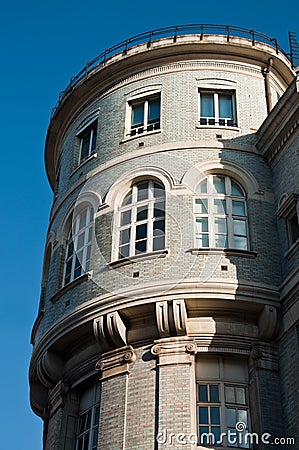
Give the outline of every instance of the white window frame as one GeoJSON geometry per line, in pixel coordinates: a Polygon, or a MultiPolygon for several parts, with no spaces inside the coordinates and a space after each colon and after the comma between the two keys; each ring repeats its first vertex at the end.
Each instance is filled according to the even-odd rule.
{"type": "Polygon", "coordinates": [[[63,279],[63,287],[90,270],[92,243],[92,237],[94,222],[94,209],[90,206],[85,206],[76,212],[69,230],[66,245],[63,279]],[[81,226],[80,221],[85,211],[86,213],[86,221],[85,225],[81,226]],[[70,251],[70,246],[72,246],[72,251],[70,251]]]}
{"type": "Polygon", "coordinates": [[[81,165],[85,161],[92,155],[96,153],[97,128],[98,124],[98,120],[96,119],[91,121],[82,128],[76,135],[79,140],[80,140],[79,147],[79,154],[78,165],[81,165]],[[82,157],[82,149],[84,140],[87,135],[89,135],[89,146],[87,154],[83,159],[82,157]],[[94,142],[94,140],[94,133],[96,137],[94,142]],[[94,143],[94,147],[93,148],[93,143],[94,143]]]}
{"type": "Polygon", "coordinates": [[[200,126],[217,127],[231,127],[235,128],[238,126],[237,122],[236,99],[236,91],[229,89],[220,89],[200,88],[198,97],[199,101],[198,109],[199,111],[199,118],[198,118],[200,126]],[[231,95],[232,106],[233,118],[225,118],[219,117],[219,95],[231,95]],[[214,113],[214,117],[206,117],[201,115],[201,94],[213,94],[214,113]],[[221,120],[224,123],[220,123],[221,120]],[[206,123],[202,122],[206,121],[206,123]]]}
{"type": "Polygon", "coordinates": [[[135,137],[141,135],[159,131],[161,128],[161,90],[152,91],[148,92],[132,97],[127,100],[126,125],[126,138],[131,137],[135,137]],[[149,100],[155,98],[159,98],[159,104],[160,110],[159,117],[158,126],[153,128],[152,130],[147,130],[150,125],[148,122],[149,100]],[[138,104],[139,103],[143,103],[144,115],[143,124],[138,127],[132,129],[132,120],[133,108],[134,104],[138,104]],[[136,129],[136,132],[132,131],[136,129]]]}
{"type": "Polygon", "coordinates": [[[164,244],[163,249],[159,249],[158,251],[165,249],[165,186],[159,181],[149,179],[133,183],[130,189],[123,198],[121,205],[118,210],[117,215],[117,228],[116,247],[117,251],[116,260],[148,253],[155,251],[153,247],[154,243],[154,222],[162,220],[164,221],[164,244]],[[146,241],[146,247],[145,251],[136,252],[136,247],[136,235],[136,231],[138,226],[146,224],[147,228],[146,239],[140,239],[140,241],[146,241]],[[138,186],[144,183],[148,183],[148,198],[143,200],[138,200],[138,186]],[[148,211],[147,218],[137,221],[137,215],[138,209],[146,207],[148,211]],[[129,230],[130,237],[128,243],[124,245],[121,244],[121,231],[129,230]],[[159,204],[163,203],[163,217],[155,216],[154,209],[155,203],[159,204]],[[131,221],[125,225],[121,225],[122,214],[131,211],[131,221]],[[164,196],[156,197],[154,195],[154,186],[155,184],[160,186],[164,193],[164,196]],[[129,252],[127,256],[122,256],[120,249],[126,245],[129,245],[129,252]],[[126,205],[122,205],[126,197],[131,191],[132,201],[126,205]]]}
{"type": "Polygon", "coordinates": [[[207,193],[198,193],[194,200],[195,232],[195,247],[204,249],[207,248],[225,248],[249,251],[249,236],[248,219],[246,195],[242,186],[233,178],[227,175],[221,174],[210,174],[202,181],[206,180],[207,184],[207,193]],[[235,235],[234,224],[234,220],[245,221],[245,235],[239,235],[242,237],[246,237],[246,248],[240,249],[235,246],[234,239],[235,235]],[[222,233],[216,233],[216,226],[215,224],[217,219],[226,219],[226,233],[223,234],[227,236],[227,245],[221,246],[216,245],[216,236],[221,235],[222,233]],[[225,194],[221,194],[216,192],[213,187],[213,177],[219,177],[224,178],[225,184],[225,194]],[[208,225],[208,232],[199,232],[197,229],[197,219],[202,219],[207,217],[208,225]],[[239,215],[233,214],[233,201],[241,202],[244,206],[245,215],[239,215]],[[196,200],[205,200],[208,208],[206,212],[196,212],[196,200]],[[199,246],[198,243],[199,240],[198,235],[208,234],[209,246],[199,246]],[[224,209],[220,213],[215,211],[215,200],[221,201],[225,201],[226,207],[226,212],[224,209]],[[243,196],[232,195],[232,191],[231,186],[232,180],[239,187],[243,194],[243,196]]]}

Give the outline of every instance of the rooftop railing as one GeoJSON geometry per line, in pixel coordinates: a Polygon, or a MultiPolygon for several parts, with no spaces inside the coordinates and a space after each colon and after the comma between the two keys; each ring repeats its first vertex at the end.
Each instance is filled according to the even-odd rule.
{"type": "Polygon", "coordinates": [[[86,63],[85,67],[80,70],[78,74],[72,77],[67,87],[59,93],[58,103],[52,108],[51,117],[52,119],[64,99],[80,81],[84,79],[97,66],[106,64],[107,59],[120,52],[125,56],[129,49],[139,44],[147,43],[149,49],[153,41],[166,37],[172,38],[175,44],[179,36],[194,35],[199,35],[201,41],[205,35],[219,34],[226,36],[227,42],[229,42],[231,37],[240,37],[250,39],[253,47],[257,41],[268,44],[274,48],[277,54],[280,52],[289,59],[289,55],[279,46],[277,40],[257,31],[244,28],[226,25],[206,24],[193,24],[191,25],[184,25],[162,28],[142,33],[127,39],[107,49],[92,60],[86,63]]]}

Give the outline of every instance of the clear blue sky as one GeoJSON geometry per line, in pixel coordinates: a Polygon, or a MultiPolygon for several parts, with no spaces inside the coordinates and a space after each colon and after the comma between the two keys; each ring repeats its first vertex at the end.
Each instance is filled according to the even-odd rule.
{"type": "Polygon", "coordinates": [[[299,39],[298,2],[294,0],[283,2],[265,0],[237,1],[194,1],[152,0],[148,2],[116,0],[112,2],[67,0],[13,0],[2,3],[0,16],[1,50],[1,107],[0,116],[1,138],[1,188],[4,210],[0,224],[2,241],[1,276],[1,305],[0,328],[2,349],[0,426],[1,430],[1,450],[41,450],[42,421],[31,412],[28,399],[28,368],[31,351],[30,340],[31,328],[37,313],[40,290],[41,270],[44,245],[52,196],[46,177],[43,160],[44,142],[51,109],[56,102],[59,91],[65,87],[71,76],[76,74],[86,62],[108,47],[126,38],[151,29],[174,25],[196,23],[228,24],[256,29],[278,39],[281,45],[288,51],[287,30],[293,30],[299,39]]]}

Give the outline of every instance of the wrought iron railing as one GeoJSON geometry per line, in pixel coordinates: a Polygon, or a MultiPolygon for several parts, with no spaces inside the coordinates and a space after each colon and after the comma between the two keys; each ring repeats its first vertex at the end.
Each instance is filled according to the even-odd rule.
{"type": "Polygon", "coordinates": [[[92,60],[86,63],[85,67],[81,69],[79,73],[71,78],[70,82],[66,88],[60,92],[57,104],[52,109],[51,118],[53,117],[63,100],[81,80],[85,78],[95,67],[106,64],[107,59],[120,52],[125,56],[129,49],[137,45],[147,43],[149,49],[153,41],[164,37],[168,37],[172,38],[174,43],[176,42],[178,37],[193,34],[199,35],[201,40],[204,39],[204,35],[218,34],[226,36],[227,42],[229,42],[231,37],[243,37],[251,40],[252,46],[254,46],[256,41],[268,44],[274,48],[276,53],[281,52],[289,59],[289,55],[279,46],[277,40],[257,31],[244,28],[226,25],[206,24],[194,24],[190,25],[182,25],[163,28],[158,29],[143,33],[127,39],[107,49],[92,60]]]}

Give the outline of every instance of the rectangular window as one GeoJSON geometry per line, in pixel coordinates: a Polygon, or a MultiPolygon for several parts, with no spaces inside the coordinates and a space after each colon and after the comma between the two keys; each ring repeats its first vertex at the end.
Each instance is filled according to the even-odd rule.
{"type": "Polygon", "coordinates": [[[147,97],[143,97],[135,100],[129,101],[130,113],[130,126],[128,134],[129,136],[133,136],[149,132],[160,129],[160,93],[147,97]]]}
{"type": "Polygon", "coordinates": [[[217,126],[229,126],[233,127],[237,126],[236,114],[235,99],[235,93],[230,91],[216,91],[214,92],[206,90],[200,90],[199,93],[199,119],[200,125],[217,126]]]}
{"type": "Polygon", "coordinates": [[[80,145],[79,164],[80,164],[90,156],[96,151],[97,127],[97,121],[96,121],[82,131],[78,136],[78,137],[80,141],[80,145]]]}
{"type": "Polygon", "coordinates": [[[198,441],[201,446],[222,446],[244,448],[250,448],[250,440],[246,435],[250,429],[250,424],[248,398],[247,385],[248,387],[248,369],[245,361],[239,361],[230,357],[226,358],[201,358],[197,366],[197,409],[198,441]],[[237,422],[242,423],[240,430],[237,426],[237,422]]]}
{"type": "Polygon", "coordinates": [[[82,394],[80,401],[77,435],[76,450],[97,450],[98,438],[99,419],[100,413],[100,385],[97,383],[86,390],[82,394]]]}

